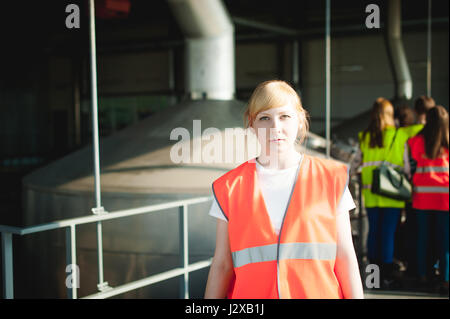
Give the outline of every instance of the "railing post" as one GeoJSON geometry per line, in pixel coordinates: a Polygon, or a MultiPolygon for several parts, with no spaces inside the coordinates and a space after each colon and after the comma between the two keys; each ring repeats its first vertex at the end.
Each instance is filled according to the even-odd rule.
{"type": "Polygon", "coordinates": [[[105,291],[109,289],[110,289],[108,282],[104,281],[104,277],[103,256],[103,251],[102,230],[102,222],[98,220],[97,225],[97,246],[98,268],[99,282],[97,286],[97,287],[99,291],[105,291]]]}
{"type": "Polygon", "coordinates": [[[3,289],[3,294],[5,299],[14,299],[13,280],[13,250],[12,233],[6,232],[2,232],[2,259],[3,289]]]}
{"type": "Polygon", "coordinates": [[[331,18],[330,7],[330,0],[326,0],[326,5],[325,28],[325,107],[326,105],[325,115],[326,121],[325,125],[326,145],[326,157],[330,159],[331,145],[331,129],[330,125],[331,109],[331,51],[330,28],[330,22],[331,18]]]}
{"type": "Polygon", "coordinates": [[[65,283],[67,288],[67,295],[69,299],[77,299],[77,288],[79,288],[79,272],[78,274],[79,269],[76,263],[76,242],[75,225],[70,225],[66,230],[66,273],[70,272],[66,279],[65,283]]]}
{"type": "Polygon", "coordinates": [[[184,274],[180,279],[180,299],[189,299],[189,277],[188,266],[189,262],[188,257],[189,259],[188,242],[188,205],[184,205],[179,207],[179,230],[180,246],[179,244],[180,250],[180,261],[182,268],[183,266],[184,274]]]}
{"type": "MultiPolygon", "coordinates": [[[[92,106],[92,128],[93,148],[94,170],[94,175],[95,197],[96,207],[92,209],[94,214],[100,214],[107,213],[101,205],[101,194],[100,171],[99,137],[98,124],[98,107],[97,84],[97,70],[96,47],[95,15],[95,5],[94,0],[89,0],[89,13],[90,47],[91,84],[92,106]]],[[[104,291],[110,288],[107,282],[104,281],[103,262],[102,226],[101,221],[97,221],[97,232],[98,270],[99,282],[97,286],[99,291],[104,291]]]]}

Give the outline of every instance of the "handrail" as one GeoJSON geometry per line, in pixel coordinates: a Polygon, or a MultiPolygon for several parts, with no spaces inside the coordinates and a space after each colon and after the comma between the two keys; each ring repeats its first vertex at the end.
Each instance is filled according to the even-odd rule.
{"type": "MultiPolygon", "coordinates": [[[[66,259],[67,265],[71,265],[76,264],[76,249],[75,242],[76,226],[78,225],[150,213],[172,208],[180,208],[179,212],[180,222],[180,254],[182,258],[181,267],[151,276],[113,288],[108,286],[98,287],[99,292],[85,297],[86,299],[97,298],[106,298],[150,285],[168,279],[183,275],[181,282],[180,297],[185,298],[189,298],[189,272],[195,271],[209,266],[212,262],[212,258],[189,264],[188,259],[188,226],[187,222],[188,210],[188,206],[205,202],[212,200],[212,196],[199,197],[187,199],[111,212],[104,212],[100,214],[62,220],[26,227],[17,227],[5,225],[0,225],[0,233],[2,233],[2,262],[3,286],[4,298],[13,299],[13,266],[12,249],[13,247],[12,234],[21,236],[56,229],[67,227],[66,234],[66,259]]],[[[72,287],[68,289],[68,296],[73,299],[77,299],[77,287],[72,287]]]]}
{"type": "MultiPolygon", "coordinates": [[[[110,297],[117,295],[153,284],[179,276],[183,275],[186,271],[182,268],[176,268],[171,270],[154,275],[138,280],[122,285],[106,291],[97,293],[81,298],[82,299],[102,299],[110,297]]],[[[190,272],[211,266],[212,258],[207,260],[197,262],[188,266],[187,270],[190,272]]]]}
{"type": "Polygon", "coordinates": [[[212,199],[212,197],[199,197],[197,198],[182,200],[166,203],[144,206],[136,208],[116,211],[114,212],[106,212],[102,214],[94,215],[56,221],[23,228],[5,225],[0,225],[0,232],[6,232],[19,235],[23,235],[55,229],[66,227],[73,225],[78,225],[95,222],[142,214],[148,213],[160,210],[179,207],[183,205],[189,205],[196,204],[208,201],[212,199]]]}

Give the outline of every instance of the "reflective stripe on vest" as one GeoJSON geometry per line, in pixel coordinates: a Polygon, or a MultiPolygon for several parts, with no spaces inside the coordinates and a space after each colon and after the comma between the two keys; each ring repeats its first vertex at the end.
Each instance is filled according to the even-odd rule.
{"type": "Polygon", "coordinates": [[[449,167],[435,166],[428,166],[424,167],[417,167],[417,169],[415,173],[432,173],[430,172],[442,173],[449,172],[449,167]]]}
{"type": "Polygon", "coordinates": [[[449,188],[447,187],[426,186],[425,186],[417,186],[413,188],[416,193],[449,193],[449,188]]]}
{"type": "MultiPolygon", "coordinates": [[[[284,243],[279,246],[280,252],[279,260],[299,259],[333,260],[336,256],[336,244],[330,243],[284,243]]],[[[233,252],[232,255],[234,268],[245,266],[247,264],[270,261],[277,261],[277,243],[268,245],[253,247],[233,252]]]]}

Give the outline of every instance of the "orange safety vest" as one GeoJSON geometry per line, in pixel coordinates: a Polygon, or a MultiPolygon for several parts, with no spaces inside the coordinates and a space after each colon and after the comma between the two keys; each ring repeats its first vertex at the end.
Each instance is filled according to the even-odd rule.
{"type": "Polygon", "coordinates": [[[258,182],[255,159],[246,162],[217,179],[212,186],[215,198],[228,221],[229,242],[232,255],[235,276],[228,294],[228,298],[245,299],[298,298],[330,299],[343,297],[340,285],[334,272],[337,245],[336,210],[348,182],[348,167],[335,161],[316,158],[305,155],[299,165],[280,231],[278,236],[273,229],[258,182]]]}
{"type": "Polygon", "coordinates": [[[413,190],[412,205],[414,209],[429,210],[440,210],[449,211],[449,150],[446,148],[443,155],[435,159],[431,159],[427,158],[425,150],[425,141],[423,136],[420,134],[408,140],[408,144],[410,148],[412,158],[417,162],[417,168],[412,180],[414,189],[413,190]]]}

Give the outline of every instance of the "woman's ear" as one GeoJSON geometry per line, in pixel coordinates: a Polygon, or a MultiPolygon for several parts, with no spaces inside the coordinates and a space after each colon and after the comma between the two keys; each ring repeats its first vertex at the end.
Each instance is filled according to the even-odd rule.
{"type": "Polygon", "coordinates": [[[255,129],[253,127],[253,122],[250,116],[248,116],[247,122],[248,124],[247,128],[249,129],[254,133],[255,133],[255,129]]]}
{"type": "Polygon", "coordinates": [[[304,113],[299,113],[299,122],[297,135],[296,142],[299,143],[305,137],[303,136],[306,132],[305,125],[307,125],[306,122],[306,118],[304,113]]]}

